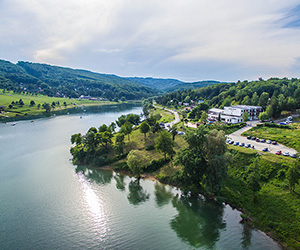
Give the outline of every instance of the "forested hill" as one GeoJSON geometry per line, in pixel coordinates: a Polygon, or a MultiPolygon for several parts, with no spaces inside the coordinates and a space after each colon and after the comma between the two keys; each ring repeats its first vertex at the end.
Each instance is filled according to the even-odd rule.
{"type": "Polygon", "coordinates": [[[156,102],[163,105],[175,105],[180,102],[186,102],[204,100],[211,107],[221,107],[240,104],[245,105],[261,105],[269,118],[274,117],[278,117],[283,110],[292,111],[300,108],[300,80],[296,78],[289,79],[285,78],[281,79],[277,78],[271,78],[267,80],[261,79],[257,81],[252,81],[250,82],[246,81],[234,83],[218,84],[194,90],[186,90],[170,93],[156,98],[156,102]]]}
{"type": "Polygon", "coordinates": [[[221,82],[215,81],[208,81],[190,82],[186,82],[180,81],[176,79],[166,79],[147,77],[146,78],[140,77],[128,77],[127,79],[140,83],[152,88],[165,92],[171,92],[188,89],[194,89],[204,87],[215,84],[219,83],[221,82]]]}
{"type": "Polygon", "coordinates": [[[88,71],[55,66],[51,66],[46,64],[33,63],[29,62],[19,62],[16,64],[6,61],[0,59],[0,88],[4,88],[10,90],[31,92],[32,93],[41,93],[50,96],[62,96],[76,98],[82,95],[88,95],[93,97],[112,98],[120,98],[124,97],[129,100],[134,99],[139,99],[156,95],[160,92],[139,83],[120,77],[113,75],[95,73],[88,71]]]}

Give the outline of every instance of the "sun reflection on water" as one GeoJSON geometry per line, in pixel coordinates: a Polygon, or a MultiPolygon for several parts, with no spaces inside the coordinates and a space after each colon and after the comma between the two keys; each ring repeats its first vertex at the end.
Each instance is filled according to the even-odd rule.
{"type": "Polygon", "coordinates": [[[99,238],[102,241],[106,235],[109,229],[108,230],[107,219],[108,219],[106,213],[105,215],[104,207],[102,202],[97,195],[91,184],[82,173],[78,173],[78,177],[83,191],[83,196],[84,198],[90,214],[92,218],[93,228],[96,231],[99,238]]]}

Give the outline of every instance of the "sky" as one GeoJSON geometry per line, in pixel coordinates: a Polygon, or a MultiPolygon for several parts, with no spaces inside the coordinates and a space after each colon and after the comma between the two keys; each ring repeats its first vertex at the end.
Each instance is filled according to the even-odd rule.
{"type": "Polygon", "coordinates": [[[261,77],[265,79],[272,77],[300,77],[300,0],[213,0],[63,0],[0,0],[0,58],[15,63],[19,61],[29,61],[89,70],[101,73],[115,74],[121,76],[133,76],[171,78],[187,81],[214,80],[224,81],[255,80],[261,77]]]}

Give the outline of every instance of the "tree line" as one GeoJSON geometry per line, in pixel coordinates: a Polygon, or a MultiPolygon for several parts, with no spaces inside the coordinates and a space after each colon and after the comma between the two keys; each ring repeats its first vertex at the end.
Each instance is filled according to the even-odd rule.
{"type": "Polygon", "coordinates": [[[230,83],[218,84],[195,90],[190,90],[178,91],[155,98],[157,103],[166,106],[177,106],[183,102],[191,104],[194,102],[201,100],[205,101],[209,108],[215,107],[220,108],[224,108],[224,106],[243,105],[262,106],[264,112],[263,117],[264,119],[271,118],[275,118],[279,117],[282,111],[294,111],[300,107],[300,80],[296,78],[289,79],[285,78],[281,79],[277,78],[271,78],[267,80],[260,79],[257,81],[252,81],[250,82],[246,81],[234,83],[230,83]]]}

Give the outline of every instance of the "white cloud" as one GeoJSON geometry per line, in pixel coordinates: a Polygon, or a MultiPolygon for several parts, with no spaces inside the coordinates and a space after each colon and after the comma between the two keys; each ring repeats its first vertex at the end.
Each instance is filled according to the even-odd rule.
{"type": "MultiPolygon", "coordinates": [[[[82,63],[82,68],[87,68],[84,62],[93,61],[99,67],[112,73],[127,74],[133,73],[138,74],[156,74],[155,70],[160,69],[159,73],[165,68],[168,74],[172,74],[170,64],[182,69],[181,76],[187,78],[185,65],[197,64],[209,61],[211,66],[210,70],[213,74],[213,61],[217,65],[226,64],[231,65],[232,71],[236,69],[257,68],[257,74],[261,75],[262,70],[282,74],[292,74],[300,54],[299,46],[300,40],[300,34],[297,29],[289,28],[284,28],[285,14],[299,3],[295,0],[268,0],[264,1],[254,0],[239,1],[235,0],[217,0],[213,1],[203,0],[153,0],[149,1],[131,0],[42,0],[11,0],[2,2],[0,13],[1,18],[0,35],[5,38],[0,44],[4,51],[6,47],[15,47],[22,54],[31,56],[30,60],[72,66],[73,62],[77,61],[77,68],[82,63]],[[106,56],[98,58],[99,53],[106,56]]],[[[199,68],[199,76],[205,74],[199,68]]],[[[174,75],[180,74],[176,68],[174,75]]]]}

